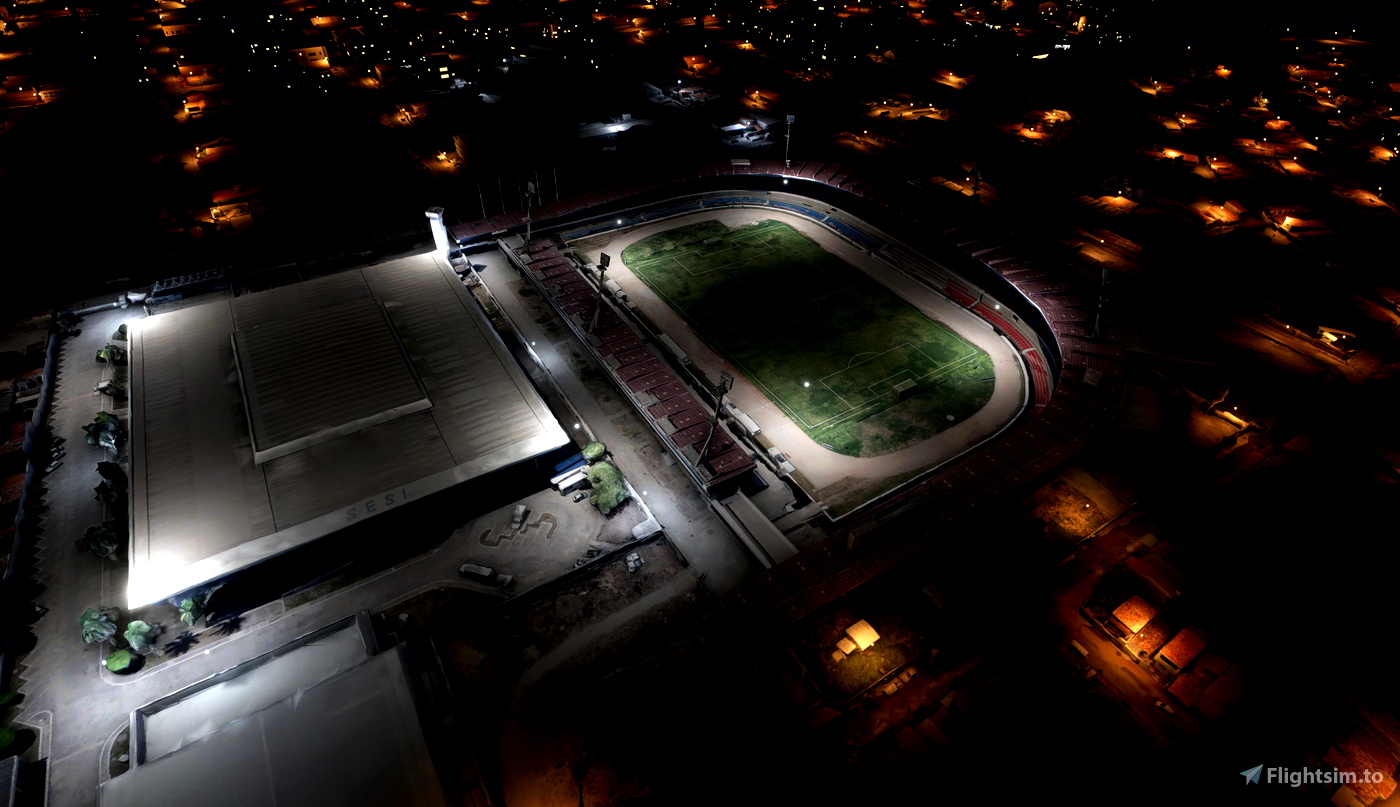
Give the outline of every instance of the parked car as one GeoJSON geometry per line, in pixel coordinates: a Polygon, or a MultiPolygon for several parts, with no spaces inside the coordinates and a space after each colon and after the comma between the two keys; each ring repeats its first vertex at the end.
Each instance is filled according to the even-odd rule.
{"type": "Polygon", "coordinates": [[[491,568],[469,563],[463,563],[459,569],[459,574],[465,579],[498,586],[507,590],[513,586],[513,576],[500,574],[491,568]]]}

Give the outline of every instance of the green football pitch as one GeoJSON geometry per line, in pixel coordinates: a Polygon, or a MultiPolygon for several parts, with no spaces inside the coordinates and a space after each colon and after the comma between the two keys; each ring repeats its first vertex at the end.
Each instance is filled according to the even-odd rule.
{"type": "Polygon", "coordinates": [[[845,455],[869,457],[888,453],[923,440],[973,415],[990,399],[994,383],[990,358],[981,350],[785,224],[771,220],[735,229],[710,219],[643,238],[622,250],[621,261],[687,321],[701,339],[723,356],[817,442],[845,455]]]}

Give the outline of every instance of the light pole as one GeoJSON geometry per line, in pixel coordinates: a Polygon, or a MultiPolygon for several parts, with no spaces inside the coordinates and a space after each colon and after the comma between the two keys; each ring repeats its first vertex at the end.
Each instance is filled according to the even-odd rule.
{"type": "Polygon", "coordinates": [[[526,217],[527,229],[525,243],[525,247],[528,252],[532,238],[532,231],[531,200],[536,192],[536,186],[534,182],[527,181],[526,186],[526,217]]]}
{"type": "Polygon", "coordinates": [[[785,151],[785,166],[790,168],[790,148],[792,123],[794,123],[794,115],[786,115],[786,121],[787,125],[785,151]]]}
{"type": "Polygon", "coordinates": [[[732,388],[733,375],[721,370],[719,383],[717,389],[717,395],[715,411],[711,421],[710,430],[696,465],[703,464],[707,456],[709,448],[715,433],[725,394],[732,388]]]}
{"type": "Polygon", "coordinates": [[[600,260],[598,266],[599,270],[598,291],[594,312],[589,328],[590,334],[595,332],[603,304],[603,292],[606,281],[606,271],[610,263],[610,255],[606,253],[600,253],[600,260]]]}
{"type": "Polygon", "coordinates": [[[1101,282],[1097,302],[1093,327],[1091,333],[1091,338],[1096,339],[1101,338],[1101,318],[1105,300],[1105,295],[1108,277],[1107,276],[1107,266],[1106,264],[1101,267],[1101,282]]]}

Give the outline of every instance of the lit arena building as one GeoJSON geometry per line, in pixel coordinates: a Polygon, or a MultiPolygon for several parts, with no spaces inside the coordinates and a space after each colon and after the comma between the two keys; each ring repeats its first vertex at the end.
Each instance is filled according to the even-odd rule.
{"type": "Polygon", "coordinates": [[[167,313],[131,323],[131,543],[127,607],[139,607],[200,587],[343,528],[450,487],[534,459],[569,443],[569,439],[458,278],[430,255],[420,255],[167,313]]]}

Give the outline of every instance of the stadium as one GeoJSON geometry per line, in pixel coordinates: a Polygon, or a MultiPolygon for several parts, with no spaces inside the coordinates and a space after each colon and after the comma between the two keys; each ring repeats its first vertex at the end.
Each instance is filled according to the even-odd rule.
{"type": "MultiPolygon", "coordinates": [[[[1026,401],[1023,373],[1014,351],[985,325],[927,287],[913,281],[811,218],[751,201],[709,207],[635,227],[565,241],[594,266],[603,254],[618,255],[609,272],[636,311],[675,341],[703,379],[713,380],[725,371],[736,379],[728,400],[758,427],[755,436],[764,450],[777,449],[796,469],[792,477],[834,517],[841,517],[910,478],[981,442],[1016,417],[1026,401]]],[[[797,207],[795,196],[782,200],[797,207]]]]}
{"type": "MultiPolygon", "coordinates": [[[[779,539],[750,551],[767,550],[767,570],[725,593],[726,605],[759,629],[779,629],[915,554],[923,544],[916,531],[873,529],[910,512],[926,525],[967,520],[1052,471],[1105,425],[1124,387],[1124,349],[1116,329],[1100,321],[1097,295],[1078,273],[968,210],[931,209],[919,184],[872,174],[837,162],[736,160],[677,167],[672,175],[613,186],[488,219],[438,227],[438,248],[463,273],[476,251],[501,249],[583,341],[712,502],[741,500],[744,478],[765,467],[805,491],[830,519],[822,537],[799,552],[779,539]],[[907,433],[865,443],[866,424],[902,415],[905,390],[935,394],[908,407],[936,406],[944,388],[919,380],[919,365],[906,361],[886,374],[905,373],[884,388],[869,389],[851,409],[879,398],[885,407],[871,417],[848,416],[847,435],[860,431],[860,444],[832,442],[798,424],[816,398],[766,396],[743,369],[744,327],[773,327],[765,336],[834,330],[823,292],[804,271],[768,264],[781,282],[744,287],[740,270],[718,251],[728,239],[740,260],[774,261],[746,227],[779,222],[989,356],[994,371],[964,386],[991,384],[989,400],[972,416],[911,423],[907,433]],[[707,270],[724,270],[741,281],[685,287],[692,291],[723,288],[721,309],[706,308],[708,293],[669,304],[645,278],[662,290],[694,278],[690,261],[647,263],[667,244],[643,240],[714,220],[727,229],[699,239],[707,270]],[[711,447],[703,443],[716,406],[715,382],[700,365],[725,367],[735,380],[711,447]],[[841,473],[843,463],[884,463],[882,474],[841,473]],[[598,272],[602,254],[610,254],[610,274],[598,272]]],[[[877,350],[855,343],[848,354],[835,353],[840,341],[822,341],[801,358],[857,358],[908,343],[895,330],[877,350]]],[[[781,383],[811,383],[821,367],[780,365],[781,383]]],[[[747,367],[762,385],[773,368],[747,367]]],[[[758,520],[756,535],[785,523],[758,520]]],[[[817,271],[840,274],[824,257],[817,271]]]]}
{"type": "Polygon", "coordinates": [[[504,246],[524,275],[575,325],[575,334],[614,370],[616,380],[706,491],[721,498],[743,490],[748,472],[762,463],[802,490],[808,500],[838,522],[912,488],[938,470],[1030,418],[1050,397],[1057,351],[1045,346],[1050,330],[1042,311],[1002,278],[976,268],[941,242],[911,234],[887,208],[859,192],[861,180],[811,169],[733,165],[654,188],[622,189],[609,198],[594,195],[533,211],[523,232],[524,215],[460,226],[450,233],[458,249],[504,246]],[[717,404],[727,428],[706,446],[707,422],[717,404]],[[734,379],[722,402],[716,396],[721,378],[734,379]]]}

